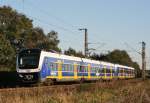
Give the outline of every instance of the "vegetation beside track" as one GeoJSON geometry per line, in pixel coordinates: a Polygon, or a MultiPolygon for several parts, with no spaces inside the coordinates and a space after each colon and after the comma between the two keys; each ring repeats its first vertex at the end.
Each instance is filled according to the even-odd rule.
{"type": "Polygon", "coordinates": [[[117,81],[107,82],[87,83],[71,85],[58,85],[42,87],[26,88],[3,89],[0,90],[0,102],[3,103],[149,103],[150,101],[150,80],[142,81],[138,79],[135,79],[131,80],[126,80],[120,81],[122,80],[117,81]]]}

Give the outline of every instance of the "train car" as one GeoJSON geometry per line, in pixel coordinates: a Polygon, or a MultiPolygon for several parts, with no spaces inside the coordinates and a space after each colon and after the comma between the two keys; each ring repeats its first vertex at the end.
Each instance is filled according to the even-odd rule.
{"type": "Polygon", "coordinates": [[[101,68],[102,72],[101,73],[102,79],[107,80],[114,79],[115,77],[115,65],[111,63],[106,62],[102,62],[101,60],[101,68]]]}
{"type": "Polygon", "coordinates": [[[85,68],[86,73],[85,71],[86,75],[83,76],[85,77],[80,77],[79,75],[79,78],[84,78],[86,80],[97,80],[98,79],[100,75],[98,74],[100,69],[100,62],[99,61],[89,60],[91,59],[82,58],[81,67],[81,71],[83,67],[84,68],[85,68]]]}
{"type": "Polygon", "coordinates": [[[126,79],[135,78],[134,68],[130,67],[117,64],[115,64],[116,72],[116,76],[120,79],[126,79]]]}
{"type": "Polygon", "coordinates": [[[101,79],[106,80],[110,80],[116,78],[122,79],[129,78],[134,78],[134,68],[129,67],[120,65],[118,64],[114,64],[106,62],[93,60],[89,59],[76,57],[72,56],[62,55],[64,54],[53,53],[45,51],[38,49],[24,49],[19,52],[17,56],[17,63],[16,61],[17,67],[17,72],[19,77],[21,81],[27,83],[44,82],[48,81],[49,82],[53,82],[58,81],[56,82],[63,81],[76,81],[93,80],[97,80],[101,79]]]}

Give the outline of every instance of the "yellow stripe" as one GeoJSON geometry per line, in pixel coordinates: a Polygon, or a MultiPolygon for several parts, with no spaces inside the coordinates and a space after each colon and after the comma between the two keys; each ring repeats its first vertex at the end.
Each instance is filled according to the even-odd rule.
{"type": "Polygon", "coordinates": [[[106,68],[108,67],[104,66],[104,71],[105,77],[103,78],[106,78],[106,68]]]}
{"type": "Polygon", "coordinates": [[[90,68],[91,70],[90,64],[88,64],[88,78],[90,79],[91,78],[90,73],[90,68]]]}
{"type": "Polygon", "coordinates": [[[111,80],[112,78],[112,71],[113,67],[110,67],[111,71],[111,80]]]}
{"type": "Polygon", "coordinates": [[[58,76],[48,76],[45,78],[58,78],[58,76]]]}
{"type": "Polygon", "coordinates": [[[61,63],[62,65],[61,61],[58,60],[58,79],[62,79],[62,72],[61,63]]]}
{"type": "Polygon", "coordinates": [[[77,76],[77,64],[74,64],[74,79],[75,79],[79,78],[77,76]]]}

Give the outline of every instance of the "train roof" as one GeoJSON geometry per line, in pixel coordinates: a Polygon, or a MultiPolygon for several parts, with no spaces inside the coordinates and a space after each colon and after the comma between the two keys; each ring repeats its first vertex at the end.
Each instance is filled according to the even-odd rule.
{"type": "Polygon", "coordinates": [[[115,64],[115,67],[125,68],[130,69],[135,69],[132,67],[126,66],[118,64],[115,64]]]}
{"type": "Polygon", "coordinates": [[[82,58],[82,61],[87,63],[100,64],[100,62],[95,60],[84,58],[82,58]]]}
{"type": "Polygon", "coordinates": [[[65,59],[75,61],[81,61],[81,58],[72,56],[64,55],[61,54],[60,57],[61,59],[65,59]]]}
{"type": "Polygon", "coordinates": [[[81,61],[81,58],[72,56],[65,55],[61,54],[48,52],[44,51],[42,51],[43,55],[55,58],[62,59],[70,60],[75,61],[81,61]]]}
{"type": "Polygon", "coordinates": [[[122,65],[118,64],[115,64],[103,61],[98,61],[85,58],[83,58],[71,56],[66,55],[62,54],[54,53],[45,51],[41,51],[41,54],[42,52],[43,56],[47,56],[60,59],[64,59],[69,60],[81,62],[82,61],[86,63],[96,64],[99,65],[112,66],[119,67],[123,68],[134,69],[134,68],[122,65]]]}
{"type": "Polygon", "coordinates": [[[114,66],[114,64],[112,63],[101,61],[100,60],[101,65],[112,66],[114,66]]]}
{"type": "Polygon", "coordinates": [[[60,59],[60,54],[54,53],[43,51],[41,51],[42,56],[48,56],[53,58],[57,58],[60,59]]]}

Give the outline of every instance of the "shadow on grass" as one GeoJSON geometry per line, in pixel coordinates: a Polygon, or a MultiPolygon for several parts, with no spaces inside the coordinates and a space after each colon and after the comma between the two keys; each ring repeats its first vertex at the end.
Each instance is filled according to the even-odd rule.
{"type": "Polygon", "coordinates": [[[12,87],[16,87],[18,83],[17,80],[18,82],[17,76],[17,72],[13,71],[8,71],[10,72],[6,71],[0,71],[0,88],[12,87]]]}

